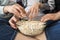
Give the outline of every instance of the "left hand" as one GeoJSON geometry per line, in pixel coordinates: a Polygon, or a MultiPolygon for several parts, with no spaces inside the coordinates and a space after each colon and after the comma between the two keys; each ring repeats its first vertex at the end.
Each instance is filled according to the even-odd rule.
{"type": "Polygon", "coordinates": [[[54,20],[52,21],[56,20],[60,19],[59,18],[57,14],[56,13],[54,14],[47,14],[42,17],[40,21],[43,22],[45,22],[49,20],[54,20]]]}
{"type": "Polygon", "coordinates": [[[31,19],[37,16],[38,14],[39,8],[41,4],[42,3],[36,3],[32,6],[31,7],[29,13],[30,13],[29,16],[30,20],[31,19]]]}
{"type": "Polygon", "coordinates": [[[9,20],[9,22],[12,28],[17,29],[16,24],[16,22],[20,19],[18,17],[14,16],[9,20]]]}

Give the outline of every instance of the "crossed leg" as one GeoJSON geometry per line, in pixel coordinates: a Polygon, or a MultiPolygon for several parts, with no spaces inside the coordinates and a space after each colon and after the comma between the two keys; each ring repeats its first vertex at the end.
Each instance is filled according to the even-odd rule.
{"type": "Polygon", "coordinates": [[[46,37],[45,32],[43,32],[43,33],[35,37],[36,39],[41,40],[47,40],[46,37]]]}
{"type": "Polygon", "coordinates": [[[37,39],[27,36],[24,35],[18,32],[15,38],[15,40],[37,40],[37,39]]]}
{"type": "Polygon", "coordinates": [[[17,33],[16,38],[15,36],[15,40],[46,40],[45,33],[44,31],[42,34],[37,36],[33,37],[26,36],[20,33],[17,33]]]}

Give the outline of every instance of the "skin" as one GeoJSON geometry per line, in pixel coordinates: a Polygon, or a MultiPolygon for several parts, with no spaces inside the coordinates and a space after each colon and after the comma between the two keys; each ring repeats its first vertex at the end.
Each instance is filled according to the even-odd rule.
{"type": "Polygon", "coordinates": [[[26,17],[26,13],[23,7],[18,4],[13,4],[15,5],[5,6],[3,11],[5,12],[3,13],[7,13],[8,12],[14,15],[9,21],[10,24],[12,28],[17,29],[16,25],[17,19],[18,21],[20,17],[21,18],[26,17]]]}
{"type": "Polygon", "coordinates": [[[38,40],[36,38],[32,37],[26,36],[18,32],[15,38],[15,40],[38,40]]]}
{"type": "Polygon", "coordinates": [[[16,24],[16,22],[20,19],[18,17],[14,16],[9,20],[9,22],[12,28],[17,29],[16,24]]]}
{"type": "MultiPolygon", "coordinates": [[[[9,20],[9,22],[12,28],[17,29],[16,24],[16,22],[20,19],[18,18],[22,18],[26,16],[26,12],[25,12],[24,8],[17,4],[10,6],[6,6],[4,7],[4,11],[5,13],[9,12],[15,15],[9,20]],[[14,12],[13,13],[13,11],[14,11],[14,12]],[[16,15],[16,13],[17,13],[17,14],[16,15]]],[[[45,22],[49,20],[56,20],[60,19],[60,12],[55,13],[53,14],[54,13],[48,14],[46,14],[46,15],[42,17],[40,21],[43,22],[45,22]]],[[[38,12],[38,9],[41,7],[43,7],[41,3],[36,3],[38,4],[35,4],[31,7],[30,12],[29,18],[35,18],[33,17],[37,16],[38,12]]],[[[40,39],[40,35],[39,35],[34,38],[28,37],[18,33],[16,37],[18,38],[19,37],[21,36],[21,40],[22,38],[24,40],[23,37],[27,40],[34,40],[40,39]],[[35,39],[35,38],[36,38],[37,39],[35,39]],[[19,36],[19,35],[20,35],[20,36],[19,36]]]]}
{"type": "MultiPolygon", "coordinates": [[[[30,10],[30,14],[29,17],[31,21],[33,17],[34,19],[37,15],[40,7],[41,8],[45,5],[41,3],[36,3],[32,6],[31,6],[30,10]]],[[[54,21],[60,19],[60,11],[56,13],[49,13],[43,16],[40,21],[43,22],[45,22],[49,20],[53,20],[54,21]]]]}
{"type": "MultiPolygon", "coordinates": [[[[42,17],[41,20],[40,20],[41,22],[45,22],[49,20],[53,20],[54,21],[60,19],[60,15],[58,16],[58,13],[55,13],[55,14],[52,13],[52,14],[47,14],[42,17]]],[[[59,13],[60,14],[60,13],[59,13]]]]}
{"type": "MultiPolygon", "coordinates": [[[[26,13],[23,7],[22,7],[18,4],[13,4],[15,5],[5,6],[3,10],[5,14],[6,13],[9,12],[10,13],[16,15],[12,17],[9,21],[10,24],[12,28],[17,29],[16,24],[16,19],[17,21],[19,17],[20,18],[26,17],[27,14],[26,13]]],[[[38,11],[38,10],[41,4],[40,3],[36,3],[32,6],[31,6],[30,10],[29,19],[31,19],[35,17],[36,15],[37,17],[38,11]],[[36,6],[36,7],[35,8],[35,6],[36,6]],[[32,15],[32,13],[33,13],[33,14],[32,15]]]]}
{"type": "Polygon", "coordinates": [[[5,6],[4,8],[4,12],[7,13],[8,12],[14,14],[16,16],[21,18],[26,16],[26,13],[23,7],[18,4],[13,4],[15,5],[5,6]]]}
{"type": "MultiPolygon", "coordinates": [[[[5,6],[4,8],[4,12],[7,13],[8,12],[14,14],[14,17],[13,15],[9,21],[10,24],[13,29],[17,29],[16,24],[16,23],[19,19],[20,18],[26,17],[26,13],[24,9],[24,8],[17,4],[10,6],[5,6]]],[[[15,40],[21,40],[19,39],[24,40],[37,40],[34,38],[22,35],[21,33],[17,33],[16,37],[15,35],[15,40]]]]}
{"type": "MultiPolygon", "coordinates": [[[[4,7],[4,11],[6,14],[8,12],[12,13],[12,14],[16,15],[9,20],[9,22],[12,28],[17,29],[16,24],[15,23],[16,23],[16,20],[18,20],[18,18],[23,18],[23,17],[26,17],[27,14],[26,13],[23,7],[22,7],[19,4],[15,4],[10,6],[6,6],[4,7]],[[15,22],[13,23],[13,21],[15,22]],[[11,20],[12,20],[12,21],[11,20]],[[15,20],[15,21],[14,20],[15,20]]],[[[42,3],[35,3],[33,6],[32,5],[29,12],[30,14],[29,14],[29,18],[31,20],[33,18],[37,16],[39,10],[38,9],[40,8],[43,7],[43,4],[42,3]]],[[[58,12],[53,14],[52,12],[51,14],[47,14],[42,17],[41,20],[40,20],[41,22],[45,22],[49,20],[58,20],[60,15],[60,12],[58,12]],[[59,15],[59,16],[58,16],[59,15]]]]}
{"type": "Polygon", "coordinates": [[[31,5],[30,11],[27,13],[31,13],[29,15],[30,20],[31,19],[37,16],[39,11],[39,7],[40,9],[42,7],[42,3],[35,3],[32,7],[31,5]]]}

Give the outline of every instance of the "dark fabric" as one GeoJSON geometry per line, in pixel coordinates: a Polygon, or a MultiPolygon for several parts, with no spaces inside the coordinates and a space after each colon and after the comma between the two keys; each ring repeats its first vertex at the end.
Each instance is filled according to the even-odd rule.
{"type": "Polygon", "coordinates": [[[47,7],[47,9],[44,7],[45,10],[43,11],[43,13],[47,14],[47,13],[51,13],[52,12],[48,6],[50,5],[48,4],[48,0],[43,0],[43,2],[41,2],[48,5],[45,5],[47,7]],[[49,8],[49,9],[48,8],[49,8]],[[47,9],[48,9],[48,10],[47,9]]]}
{"type": "Polygon", "coordinates": [[[47,39],[48,40],[60,40],[60,21],[58,21],[52,24],[47,27],[46,27],[45,31],[47,39]]]}
{"type": "Polygon", "coordinates": [[[51,11],[49,10],[45,10],[44,13],[54,13],[60,11],[60,0],[55,0],[55,9],[51,11]]]}
{"type": "Polygon", "coordinates": [[[56,5],[55,9],[56,13],[58,11],[60,11],[60,0],[55,0],[55,7],[56,5]]]}
{"type": "Polygon", "coordinates": [[[15,37],[17,33],[17,31],[12,28],[11,27],[8,22],[8,20],[1,18],[0,19],[0,40],[14,40],[15,37]]]}
{"type": "Polygon", "coordinates": [[[18,4],[22,6],[23,8],[24,6],[22,2],[22,0],[16,0],[18,4]]]}

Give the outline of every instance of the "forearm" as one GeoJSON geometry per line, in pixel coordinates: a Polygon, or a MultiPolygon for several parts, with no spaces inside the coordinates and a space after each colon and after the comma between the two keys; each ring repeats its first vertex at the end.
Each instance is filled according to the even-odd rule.
{"type": "Polygon", "coordinates": [[[60,19],[60,11],[55,14],[59,17],[57,18],[60,19]]]}

